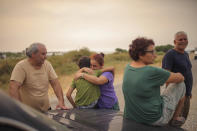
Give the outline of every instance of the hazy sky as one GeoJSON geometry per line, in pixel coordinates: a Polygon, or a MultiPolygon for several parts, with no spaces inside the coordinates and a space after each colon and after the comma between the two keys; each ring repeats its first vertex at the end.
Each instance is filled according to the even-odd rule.
{"type": "Polygon", "coordinates": [[[29,45],[34,42],[43,42],[47,47],[48,51],[64,51],[68,50],[79,49],[83,47],[87,47],[91,50],[104,51],[112,51],[116,48],[122,48],[127,49],[132,40],[139,36],[145,36],[154,40],[156,45],[173,44],[174,33],[178,31],[183,30],[188,33],[189,41],[189,48],[197,46],[197,0],[0,0],[0,51],[22,51],[29,45]]]}

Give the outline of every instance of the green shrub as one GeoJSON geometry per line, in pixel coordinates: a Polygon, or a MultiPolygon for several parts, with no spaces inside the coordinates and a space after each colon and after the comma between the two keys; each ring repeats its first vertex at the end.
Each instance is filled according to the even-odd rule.
{"type": "Polygon", "coordinates": [[[169,51],[168,50],[173,48],[175,46],[168,44],[167,45],[163,45],[157,46],[155,47],[156,51],[161,52],[159,51],[165,52],[169,51]]]}
{"type": "Polygon", "coordinates": [[[0,75],[1,73],[0,78],[0,87],[1,89],[6,90],[8,89],[9,80],[11,75],[11,73],[14,67],[19,60],[22,60],[18,58],[16,59],[9,58],[11,59],[0,60],[0,75]]]}
{"type": "Polygon", "coordinates": [[[119,61],[130,61],[131,60],[129,55],[128,52],[123,52],[121,53],[117,53],[109,54],[104,57],[105,58],[105,62],[119,61]]]}
{"type": "Polygon", "coordinates": [[[77,64],[73,63],[66,63],[62,65],[55,69],[57,74],[60,75],[69,75],[77,71],[78,69],[78,68],[77,64]]]}
{"type": "Polygon", "coordinates": [[[116,48],[115,51],[117,53],[123,53],[128,51],[126,49],[116,48]]]}
{"type": "Polygon", "coordinates": [[[76,50],[72,51],[68,51],[70,52],[64,54],[64,57],[68,59],[67,63],[68,62],[73,62],[77,63],[77,62],[81,56],[89,56],[93,53],[91,52],[90,52],[88,48],[83,48],[78,51],[76,50]]]}
{"type": "Polygon", "coordinates": [[[162,63],[162,61],[163,55],[157,55],[157,56],[154,62],[155,64],[158,63],[162,63]]]}
{"type": "Polygon", "coordinates": [[[88,48],[83,48],[78,51],[76,50],[73,51],[70,51],[61,56],[52,56],[48,57],[48,59],[51,63],[53,66],[53,67],[58,75],[63,75],[67,74],[66,75],[70,74],[74,72],[79,69],[78,68],[77,63],[80,57],[83,56],[90,56],[92,52],[90,52],[88,48]]]}
{"type": "Polygon", "coordinates": [[[162,51],[160,51],[156,53],[158,54],[156,55],[164,55],[166,53],[162,51]]]}

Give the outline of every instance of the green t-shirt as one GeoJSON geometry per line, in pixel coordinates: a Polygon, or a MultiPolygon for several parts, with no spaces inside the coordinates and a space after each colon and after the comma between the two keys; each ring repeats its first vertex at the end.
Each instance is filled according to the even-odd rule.
{"type": "Polygon", "coordinates": [[[150,66],[146,66],[141,68],[137,68],[131,67],[129,64],[125,69],[123,81],[123,92],[125,101],[124,116],[126,118],[134,120],[138,122],[143,123],[149,124],[154,122],[160,118],[162,114],[163,104],[163,100],[161,96],[160,95],[160,86],[164,84],[170,76],[170,72],[167,71],[163,69],[150,66]]]}
{"type": "MultiPolygon", "coordinates": [[[[71,87],[76,89],[77,90],[75,100],[75,104],[79,106],[86,106],[99,99],[100,95],[100,89],[98,85],[95,85],[91,83],[84,79],[81,78],[75,81],[73,79],[71,87]]],[[[103,73],[99,70],[97,70],[94,75],[98,77],[99,76],[103,73]]]]}

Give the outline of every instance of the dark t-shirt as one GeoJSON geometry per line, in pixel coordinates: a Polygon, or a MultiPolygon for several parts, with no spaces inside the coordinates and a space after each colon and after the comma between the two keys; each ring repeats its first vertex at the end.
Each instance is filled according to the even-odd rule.
{"type": "Polygon", "coordinates": [[[191,68],[192,70],[192,66],[188,55],[186,52],[182,53],[180,53],[173,49],[172,49],[168,51],[164,57],[162,61],[162,68],[169,70],[172,72],[176,73],[179,72],[184,76],[185,80],[184,83],[185,81],[186,89],[186,95],[189,96],[191,95],[192,88],[193,82],[193,78],[191,68]]]}

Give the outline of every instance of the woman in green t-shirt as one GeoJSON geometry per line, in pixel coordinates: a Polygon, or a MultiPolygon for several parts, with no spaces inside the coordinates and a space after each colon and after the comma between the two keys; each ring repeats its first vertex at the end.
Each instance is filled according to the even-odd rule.
{"type": "Polygon", "coordinates": [[[143,36],[132,41],[129,50],[129,54],[133,61],[126,66],[124,74],[123,85],[123,92],[125,101],[124,116],[125,118],[134,120],[138,122],[153,125],[158,125],[160,126],[168,124],[172,118],[171,124],[176,126],[184,123],[183,117],[179,117],[183,104],[185,91],[184,78],[180,73],[173,73],[160,68],[148,66],[153,63],[156,57],[154,42],[153,40],[144,38],[143,36]],[[167,86],[168,85],[164,92],[160,96],[160,88],[164,83],[168,83],[167,86]],[[169,83],[173,83],[174,84],[169,84],[169,83]]]}

